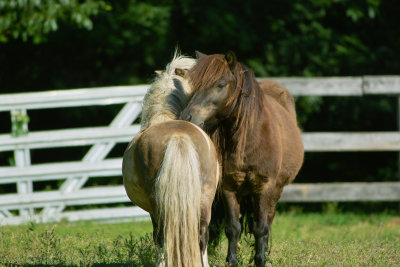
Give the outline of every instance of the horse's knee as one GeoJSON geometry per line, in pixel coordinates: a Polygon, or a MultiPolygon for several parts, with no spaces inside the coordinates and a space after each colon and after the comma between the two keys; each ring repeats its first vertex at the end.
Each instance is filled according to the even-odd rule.
{"type": "Polygon", "coordinates": [[[253,223],[253,231],[255,238],[261,238],[267,236],[268,236],[269,232],[269,226],[267,222],[265,221],[258,221],[253,223]]]}
{"type": "Polygon", "coordinates": [[[235,237],[239,237],[241,230],[241,226],[239,221],[231,221],[230,223],[226,225],[225,230],[226,235],[228,238],[235,237]]]}
{"type": "Polygon", "coordinates": [[[275,216],[275,206],[272,206],[269,211],[267,217],[268,224],[271,225],[275,216]]]}

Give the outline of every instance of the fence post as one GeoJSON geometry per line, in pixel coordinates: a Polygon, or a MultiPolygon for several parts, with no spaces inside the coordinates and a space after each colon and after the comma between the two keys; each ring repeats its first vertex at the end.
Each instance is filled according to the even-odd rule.
{"type": "MultiPolygon", "coordinates": [[[[400,94],[397,98],[397,126],[399,133],[400,131],[400,94]]],[[[400,182],[400,153],[399,151],[398,158],[398,168],[397,173],[398,171],[397,176],[399,177],[397,177],[400,182]]]]}
{"type": "MultiPolygon", "coordinates": [[[[400,133],[400,94],[397,98],[397,128],[400,133]]],[[[398,153],[398,158],[397,175],[397,179],[400,183],[400,150],[398,153]]],[[[400,214],[400,202],[398,205],[398,214],[400,214]]]]}
{"type": "MultiPolygon", "coordinates": [[[[19,136],[28,134],[28,126],[29,118],[25,109],[18,109],[16,110],[11,110],[11,116],[12,128],[11,133],[16,139],[19,136]]],[[[14,152],[15,165],[18,167],[25,167],[31,165],[30,153],[29,149],[15,149],[14,152]]],[[[18,194],[23,195],[29,194],[33,192],[33,188],[32,181],[23,180],[17,182],[17,190],[18,194]]],[[[34,214],[33,208],[20,208],[19,211],[19,215],[23,217],[28,217],[34,214]]]]}

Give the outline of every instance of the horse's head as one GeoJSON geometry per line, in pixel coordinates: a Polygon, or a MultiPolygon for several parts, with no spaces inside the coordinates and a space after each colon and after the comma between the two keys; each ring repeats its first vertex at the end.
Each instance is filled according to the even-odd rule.
{"type": "Polygon", "coordinates": [[[189,103],[180,115],[180,119],[189,121],[207,130],[208,133],[214,136],[213,141],[218,142],[221,149],[226,140],[232,140],[235,144],[235,149],[238,155],[238,159],[242,158],[246,143],[247,133],[253,130],[259,121],[259,117],[264,109],[263,99],[263,95],[252,71],[238,62],[235,56],[231,51],[224,55],[219,54],[200,57],[194,67],[188,71],[187,76],[192,87],[192,94],[189,103]]]}
{"type": "Polygon", "coordinates": [[[176,50],[172,61],[167,65],[165,70],[155,70],[156,76],[144,98],[141,119],[141,128],[142,130],[158,123],[177,119],[182,109],[188,104],[188,97],[192,91],[189,82],[183,77],[187,71],[189,69],[195,64],[196,60],[192,58],[186,57],[179,54],[176,50]]]}
{"type": "Polygon", "coordinates": [[[220,54],[210,55],[201,55],[196,64],[186,75],[189,79],[192,86],[193,93],[188,105],[181,113],[180,118],[191,122],[201,127],[210,128],[214,127],[220,120],[228,116],[232,111],[232,100],[236,97],[237,81],[235,74],[240,64],[236,61],[236,57],[231,51],[224,55],[220,54]]]}

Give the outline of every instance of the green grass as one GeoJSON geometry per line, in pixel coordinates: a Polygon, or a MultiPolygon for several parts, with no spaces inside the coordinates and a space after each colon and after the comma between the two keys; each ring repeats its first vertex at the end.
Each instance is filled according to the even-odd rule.
{"type": "MultiPolygon", "coordinates": [[[[276,215],[272,231],[272,251],[269,258],[273,266],[400,266],[400,218],[394,215],[384,214],[361,215],[350,213],[338,213],[329,211],[322,214],[314,213],[289,212],[276,215]]],[[[4,226],[0,228],[0,265],[14,264],[19,265],[48,265],[87,266],[108,264],[118,266],[153,266],[157,258],[158,253],[152,242],[151,234],[152,228],[150,222],[123,223],[109,224],[83,223],[63,223],[49,225],[31,224],[20,226],[4,226]]],[[[241,266],[252,266],[253,249],[252,245],[254,241],[250,235],[242,234],[240,250],[238,254],[241,266]]],[[[221,245],[209,254],[210,265],[223,266],[226,253],[226,238],[221,245]]]]}

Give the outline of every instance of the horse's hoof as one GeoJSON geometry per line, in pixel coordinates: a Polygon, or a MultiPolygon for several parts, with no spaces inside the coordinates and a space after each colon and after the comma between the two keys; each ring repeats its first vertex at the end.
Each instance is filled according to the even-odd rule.
{"type": "Polygon", "coordinates": [[[236,267],[238,266],[238,262],[237,259],[230,259],[232,260],[228,260],[226,261],[227,265],[227,266],[232,267],[236,267]]]}

